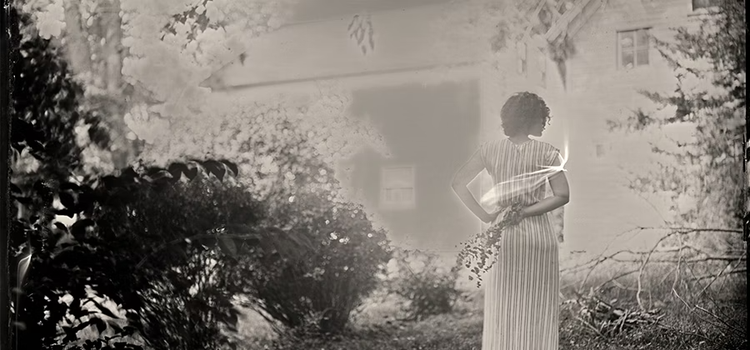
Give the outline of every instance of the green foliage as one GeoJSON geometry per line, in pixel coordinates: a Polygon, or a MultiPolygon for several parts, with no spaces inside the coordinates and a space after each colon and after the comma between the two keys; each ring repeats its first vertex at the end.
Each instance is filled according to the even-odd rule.
{"type": "MultiPolygon", "coordinates": [[[[235,178],[241,166],[225,160],[201,160],[175,161],[175,154],[160,166],[145,163],[110,174],[90,173],[83,165],[83,154],[92,147],[99,146],[106,152],[109,132],[101,126],[101,115],[86,108],[97,104],[83,98],[83,88],[72,80],[54,45],[38,36],[31,20],[12,7],[12,19],[21,25],[13,35],[15,81],[12,144],[14,150],[12,199],[15,207],[11,241],[13,257],[19,262],[30,257],[28,268],[14,269],[12,278],[19,280],[14,307],[17,328],[14,341],[23,349],[65,348],[70,349],[152,348],[157,349],[212,349],[237,346],[230,336],[237,323],[236,297],[241,294],[255,295],[271,316],[286,320],[289,326],[310,325],[309,318],[318,318],[314,325],[322,332],[338,331],[345,326],[351,312],[376,285],[376,274],[390,258],[384,231],[375,229],[360,205],[343,201],[332,171],[314,151],[316,141],[327,142],[330,149],[338,147],[324,136],[308,141],[315,134],[289,121],[258,118],[254,123],[263,131],[270,125],[276,132],[263,132],[266,137],[242,143],[242,152],[257,162],[243,162],[251,181],[235,178]],[[270,158],[276,167],[281,171],[253,168],[270,158]],[[85,128],[94,144],[77,141],[85,128]],[[259,191],[264,175],[271,176],[264,191],[259,191]],[[292,140],[275,140],[290,133],[292,140]]],[[[192,23],[190,18],[180,17],[175,21],[192,23]]],[[[217,8],[209,8],[207,14],[218,15],[217,8]]],[[[339,103],[323,101],[317,108],[339,103]]]]}
{"type": "Polygon", "coordinates": [[[13,86],[11,112],[12,117],[11,128],[12,160],[15,176],[28,176],[28,181],[42,177],[60,179],[67,175],[68,170],[75,171],[80,169],[82,148],[76,143],[75,127],[87,123],[89,137],[101,146],[106,146],[109,142],[107,130],[100,127],[100,120],[93,114],[97,111],[87,111],[79,108],[79,101],[83,91],[81,86],[72,81],[66,62],[60,58],[59,49],[51,45],[50,41],[39,37],[28,15],[17,12],[12,5],[10,11],[11,51],[13,86]],[[40,159],[37,167],[24,162],[29,156],[40,159]]]}
{"type": "Polygon", "coordinates": [[[427,252],[407,250],[402,249],[395,252],[393,260],[396,266],[393,276],[388,279],[387,283],[389,292],[402,297],[406,302],[401,306],[407,314],[407,319],[418,321],[428,316],[443,314],[451,312],[460,293],[455,286],[458,278],[458,268],[447,269],[439,263],[439,256],[427,252]]]}
{"type": "Polygon", "coordinates": [[[326,333],[338,333],[345,330],[351,313],[378,284],[377,274],[382,272],[390,257],[389,247],[384,230],[374,228],[361,205],[335,199],[335,192],[326,188],[325,183],[336,183],[331,171],[318,178],[318,185],[314,183],[295,190],[273,213],[271,221],[285,226],[293,235],[305,238],[311,248],[303,254],[281,258],[278,253],[284,247],[258,252],[260,259],[252,261],[244,260],[241,276],[247,282],[246,291],[254,301],[252,305],[266,316],[295,332],[326,333]]]}
{"type": "Polygon", "coordinates": [[[228,169],[217,167],[217,162],[189,163],[172,163],[168,169],[148,169],[140,172],[130,169],[117,176],[107,176],[89,183],[62,183],[60,197],[69,196],[57,213],[79,218],[69,227],[58,221],[51,224],[39,219],[20,229],[13,233],[26,235],[32,254],[31,267],[23,284],[18,319],[25,329],[18,337],[24,348],[38,348],[78,341],[78,331],[94,325],[102,338],[107,327],[114,328],[116,337],[136,334],[154,349],[177,349],[210,348],[227,339],[219,334],[220,324],[235,325],[238,314],[230,300],[239,289],[227,281],[233,256],[249,245],[260,245],[258,241],[274,239],[267,232],[254,226],[261,218],[262,208],[242,187],[224,185],[218,181],[228,169]],[[229,237],[235,249],[223,254],[215,247],[220,240],[226,248],[229,237]],[[118,310],[113,310],[103,305],[100,298],[109,299],[118,310]],[[60,325],[67,336],[61,339],[55,336],[60,325]],[[59,302],[67,294],[73,298],[69,304],[59,302]],[[94,308],[84,309],[85,304],[93,304],[94,308]],[[191,180],[181,180],[183,174],[191,180]]]}
{"type": "MultiPolygon", "coordinates": [[[[223,160],[172,162],[163,168],[148,167],[127,168],[114,175],[88,174],[83,170],[81,156],[85,149],[76,142],[80,123],[90,123],[89,132],[105,133],[97,128],[97,115],[82,107],[81,87],[73,82],[56,48],[38,36],[28,16],[11,7],[13,60],[14,86],[11,114],[13,126],[11,144],[13,150],[11,198],[14,205],[10,242],[12,256],[16,262],[31,261],[12,270],[12,280],[18,281],[13,306],[15,326],[14,342],[21,349],[65,348],[70,349],[141,349],[143,344],[155,349],[215,348],[229,341],[221,329],[232,329],[238,318],[231,298],[241,289],[234,283],[237,254],[249,255],[247,247],[270,250],[270,244],[283,245],[289,251],[303,247],[304,243],[277,229],[259,226],[266,210],[248,191],[231,179],[239,170],[235,164],[223,160]]],[[[106,145],[106,134],[93,138],[106,145]]]]}

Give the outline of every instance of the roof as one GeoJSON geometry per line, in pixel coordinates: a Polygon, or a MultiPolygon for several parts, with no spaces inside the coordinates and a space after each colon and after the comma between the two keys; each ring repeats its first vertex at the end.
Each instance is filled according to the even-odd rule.
{"type": "MultiPolygon", "coordinates": [[[[434,49],[436,39],[430,29],[418,24],[422,17],[436,16],[437,9],[451,0],[310,0],[293,17],[292,22],[276,31],[265,35],[254,42],[253,47],[216,72],[202,84],[219,90],[227,86],[248,87],[289,83],[361,75],[380,74],[387,72],[427,69],[443,63],[432,60],[438,53],[434,49]],[[392,28],[378,27],[376,42],[379,48],[370,55],[376,58],[363,58],[359,50],[350,50],[350,42],[345,30],[355,12],[364,10],[372,11],[372,16],[391,16],[382,22],[392,28]],[[317,31],[315,43],[295,41],[300,37],[293,32],[299,29],[298,25],[304,25],[306,34],[317,31]],[[246,58],[251,62],[267,61],[268,56],[275,57],[272,63],[255,63],[251,66],[243,65],[246,58]],[[300,64],[315,64],[316,70],[298,68],[300,64]],[[393,29],[399,26],[406,28],[403,32],[393,29]],[[332,52],[337,52],[335,60],[331,60],[332,52]],[[388,55],[392,57],[373,62],[388,55]],[[407,31],[411,36],[404,35],[407,31]]],[[[528,14],[527,34],[537,34],[550,42],[557,40],[564,32],[571,38],[598,8],[602,0],[517,0],[517,9],[528,14]]],[[[455,53],[456,57],[445,64],[470,64],[475,54],[468,43],[456,42],[455,53]]]]}
{"type": "Polygon", "coordinates": [[[350,18],[353,14],[366,11],[369,12],[377,12],[403,9],[435,4],[446,3],[453,0],[306,0],[298,2],[288,23],[293,25],[314,22],[323,21],[345,17],[350,18]]]}

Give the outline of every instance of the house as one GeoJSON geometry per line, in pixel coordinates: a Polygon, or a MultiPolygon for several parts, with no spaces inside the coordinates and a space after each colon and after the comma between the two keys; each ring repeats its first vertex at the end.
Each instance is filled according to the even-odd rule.
{"type": "MultiPolygon", "coordinates": [[[[351,186],[361,191],[372,209],[380,215],[397,244],[431,249],[449,254],[457,252],[456,244],[484,227],[454,196],[449,184],[454,172],[484,141],[501,136],[498,110],[510,94],[524,89],[542,94],[553,112],[552,124],[542,139],[567,152],[572,201],[565,209],[563,252],[580,250],[592,252],[604,246],[616,234],[634,226],[660,226],[664,215],[663,204],[648,203],[622,186],[622,165],[636,166],[649,149],[634,149],[627,163],[619,158],[606,127],[606,120],[626,113],[648,102],[636,91],[670,89],[676,80],[655,49],[649,36],[669,35],[669,28],[696,23],[710,0],[595,0],[555,1],[515,0],[516,6],[530,16],[541,16],[542,21],[531,21],[526,36],[497,53],[490,52],[482,34],[445,32],[427,23],[438,23],[455,1],[435,0],[352,2],[329,0],[342,6],[331,6],[327,12],[308,3],[309,12],[318,12],[253,41],[244,56],[213,75],[207,83],[215,93],[230,96],[260,96],[279,92],[302,95],[316,91],[318,81],[337,81],[353,91],[352,113],[356,116],[368,116],[384,136],[394,156],[388,159],[367,150],[349,161],[353,169],[351,186]],[[365,9],[370,10],[365,23],[375,29],[375,49],[353,42],[347,31],[354,15],[365,9]],[[560,43],[567,38],[576,51],[563,61],[553,60],[548,43],[560,43]]],[[[472,185],[477,197],[491,185],[486,174],[472,185]]]]}

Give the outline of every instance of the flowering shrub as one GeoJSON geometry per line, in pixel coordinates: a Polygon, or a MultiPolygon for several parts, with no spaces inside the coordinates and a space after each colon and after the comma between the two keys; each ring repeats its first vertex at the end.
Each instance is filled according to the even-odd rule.
{"type": "MultiPolygon", "coordinates": [[[[261,258],[256,261],[248,261],[240,274],[247,282],[247,291],[254,300],[253,306],[269,318],[279,322],[288,329],[318,333],[334,333],[342,331],[347,325],[350,314],[378,284],[377,274],[383,272],[390,257],[390,250],[384,230],[374,229],[361,205],[335,200],[333,192],[321,186],[308,186],[298,191],[276,210],[272,220],[288,224],[288,229],[293,235],[303,237],[310,242],[311,249],[292,257],[280,259],[276,252],[279,247],[259,252],[261,258]]],[[[330,179],[332,175],[324,177],[330,179]]]]}
{"type": "Polygon", "coordinates": [[[427,316],[451,312],[455,302],[460,293],[456,286],[458,275],[458,268],[452,268],[448,269],[441,265],[437,255],[420,251],[406,250],[400,249],[395,252],[393,260],[395,264],[395,269],[387,281],[387,291],[403,298],[406,302],[401,306],[407,314],[407,319],[420,320],[427,316]]]}

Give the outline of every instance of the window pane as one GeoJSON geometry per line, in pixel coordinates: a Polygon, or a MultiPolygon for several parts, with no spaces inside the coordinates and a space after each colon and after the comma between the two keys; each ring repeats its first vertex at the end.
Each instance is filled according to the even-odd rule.
{"type": "Polygon", "coordinates": [[[634,46],[634,34],[631,30],[627,32],[621,32],[620,35],[620,48],[623,50],[631,50],[634,46]]]}
{"type": "Polygon", "coordinates": [[[649,52],[648,47],[642,49],[640,48],[638,49],[636,53],[636,59],[637,65],[647,65],[649,62],[649,52]]]}
{"type": "Polygon", "coordinates": [[[649,38],[648,31],[647,29],[637,30],[636,40],[635,41],[638,48],[644,47],[648,47],[649,45],[649,38]]]}
{"type": "Polygon", "coordinates": [[[621,67],[627,68],[631,68],[635,65],[634,59],[634,55],[632,51],[626,51],[628,52],[623,52],[621,56],[621,67]]]}
{"type": "Polygon", "coordinates": [[[384,167],[382,170],[382,203],[393,208],[398,208],[402,205],[410,206],[414,204],[414,168],[409,166],[401,167],[384,167]]]}
{"type": "Polygon", "coordinates": [[[692,0],[693,8],[694,10],[704,8],[715,6],[716,6],[718,1],[714,0],[692,0]]]}

